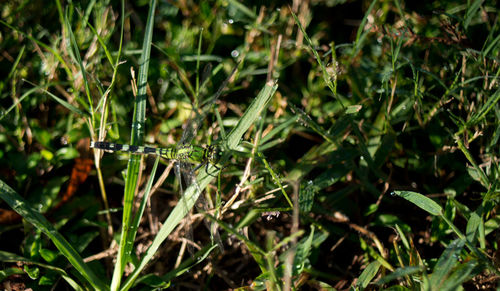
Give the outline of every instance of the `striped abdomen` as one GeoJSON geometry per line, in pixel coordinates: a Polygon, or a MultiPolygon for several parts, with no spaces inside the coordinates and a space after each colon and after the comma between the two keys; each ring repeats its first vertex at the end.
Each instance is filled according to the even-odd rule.
{"type": "Polygon", "coordinates": [[[117,151],[128,152],[136,154],[153,154],[158,155],[166,159],[173,159],[185,162],[196,163],[212,162],[211,159],[212,149],[190,145],[184,145],[175,147],[157,148],[142,146],[127,145],[107,142],[98,141],[96,142],[91,142],[90,147],[93,148],[109,151],[117,151]]]}

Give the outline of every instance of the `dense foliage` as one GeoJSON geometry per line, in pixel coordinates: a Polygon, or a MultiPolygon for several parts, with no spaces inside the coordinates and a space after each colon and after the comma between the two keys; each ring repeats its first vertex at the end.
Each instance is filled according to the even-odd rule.
{"type": "Polygon", "coordinates": [[[66,2],[26,1],[8,1],[0,4],[0,196],[0,280],[5,288],[101,290],[147,290],[166,287],[221,290],[242,287],[260,290],[320,289],[465,290],[500,287],[499,143],[500,131],[500,26],[498,1],[349,1],[335,0],[272,2],[224,0],[218,1],[139,1],[132,3],[101,1],[66,2]],[[187,141],[196,145],[216,145],[223,153],[221,165],[196,165],[196,182],[175,178],[173,161],[126,153],[107,153],[89,148],[90,142],[100,140],[132,145],[175,146],[190,129],[196,129],[187,141]],[[210,211],[186,212],[201,195],[210,211]],[[213,238],[215,226],[221,236],[222,247],[213,238]]]}

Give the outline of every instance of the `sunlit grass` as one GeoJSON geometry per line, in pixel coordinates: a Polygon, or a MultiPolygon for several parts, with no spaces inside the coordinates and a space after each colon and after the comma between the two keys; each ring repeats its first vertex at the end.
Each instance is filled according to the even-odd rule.
{"type": "Polygon", "coordinates": [[[497,234],[498,230],[500,113],[498,11],[494,1],[447,1],[434,8],[433,4],[370,1],[338,2],[294,2],[291,7],[233,1],[195,4],[162,2],[115,4],[16,2],[3,4],[0,25],[1,66],[0,91],[0,196],[4,202],[0,214],[0,257],[4,267],[0,280],[5,284],[17,283],[32,289],[120,290],[164,287],[222,289],[249,287],[259,290],[401,288],[412,290],[498,288],[497,234]],[[194,165],[198,187],[193,184],[177,199],[182,183],[170,171],[170,161],[132,154],[106,153],[88,148],[91,140],[164,147],[177,145],[193,116],[197,130],[190,143],[220,147],[223,154],[220,165],[194,165]],[[215,246],[210,232],[201,225],[203,219],[218,226],[224,247],[215,246]],[[187,215],[202,194],[211,211],[187,215]],[[196,229],[192,242],[184,233],[186,223],[196,229]]]}

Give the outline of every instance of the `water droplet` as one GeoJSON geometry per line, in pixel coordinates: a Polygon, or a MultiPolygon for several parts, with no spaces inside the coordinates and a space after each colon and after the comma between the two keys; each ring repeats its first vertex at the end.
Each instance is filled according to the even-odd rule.
{"type": "Polygon", "coordinates": [[[239,55],[239,51],[238,50],[234,50],[231,52],[231,56],[234,58],[238,57],[239,55]]]}
{"type": "Polygon", "coordinates": [[[394,191],[391,191],[390,194],[391,196],[395,196],[396,195],[394,191]]]}
{"type": "Polygon", "coordinates": [[[234,20],[233,19],[229,19],[228,22],[229,24],[233,24],[234,22],[234,20]]]}

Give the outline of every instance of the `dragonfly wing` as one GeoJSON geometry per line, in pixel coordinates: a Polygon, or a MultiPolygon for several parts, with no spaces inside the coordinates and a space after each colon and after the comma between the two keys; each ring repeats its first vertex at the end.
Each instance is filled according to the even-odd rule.
{"type": "MultiPolygon", "coordinates": [[[[195,204],[198,212],[201,213],[210,211],[210,208],[206,200],[201,192],[202,192],[198,184],[193,170],[191,164],[184,162],[180,163],[181,173],[184,179],[186,185],[193,185],[196,187],[196,191],[200,193],[199,197],[195,204]]],[[[219,247],[222,254],[223,250],[223,246],[222,241],[218,232],[216,223],[211,223],[205,219],[204,221],[205,225],[209,231],[211,236],[212,241],[216,243],[219,247]]]]}
{"type": "MultiPolygon", "coordinates": [[[[193,105],[193,116],[187,123],[181,138],[178,144],[179,147],[183,147],[190,144],[195,136],[210,108],[215,103],[222,93],[223,90],[228,84],[235,74],[239,65],[238,63],[227,78],[221,85],[216,93],[211,98],[207,99],[201,111],[193,105]]],[[[190,164],[180,161],[180,168],[176,170],[176,175],[181,185],[183,180],[187,188],[193,183],[197,188],[197,192],[202,193],[190,164]],[[180,174],[181,171],[184,180],[179,178],[180,174]]],[[[215,241],[220,247],[222,252],[222,243],[215,224],[212,227],[205,219],[205,223],[215,241]]],[[[205,211],[209,210],[207,206],[206,201],[202,200],[202,204],[205,211]]],[[[200,212],[200,209],[198,205],[200,200],[198,200],[195,204],[200,212]]],[[[204,199],[202,194],[200,194],[198,199],[204,199]]],[[[209,161],[202,161],[203,164],[209,161]]]]}
{"type": "Polygon", "coordinates": [[[238,62],[231,72],[218,89],[216,93],[211,97],[205,100],[204,104],[200,110],[193,106],[193,115],[186,125],[185,129],[181,138],[178,144],[185,144],[190,143],[195,136],[202,123],[211,107],[216,102],[235,74],[238,68],[239,64],[238,62]]]}
{"type": "MultiPolygon", "coordinates": [[[[186,201],[185,199],[181,199],[184,194],[183,178],[182,180],[181,177],[181,166],[179,162],[176,162],[174,167],[174,171],[177,179],[179,182],[179,201],[183,201],[184,206],[187,211],[186,219],[189,221],[193,221],[191,219],[191,212],[192,212],[187,205],[186,201]]],[[[193,237],[193,228],[190,223],[187,223],[187,226],[185,227],[186,235],[186,239],[189,240],[188,245],[187,243],[189,253],[192,255],[196,254],[195,253],[192,242],[194,242],[193,237]]],[[[187,188],[190,185],[186,185],[187,188]]]]}

